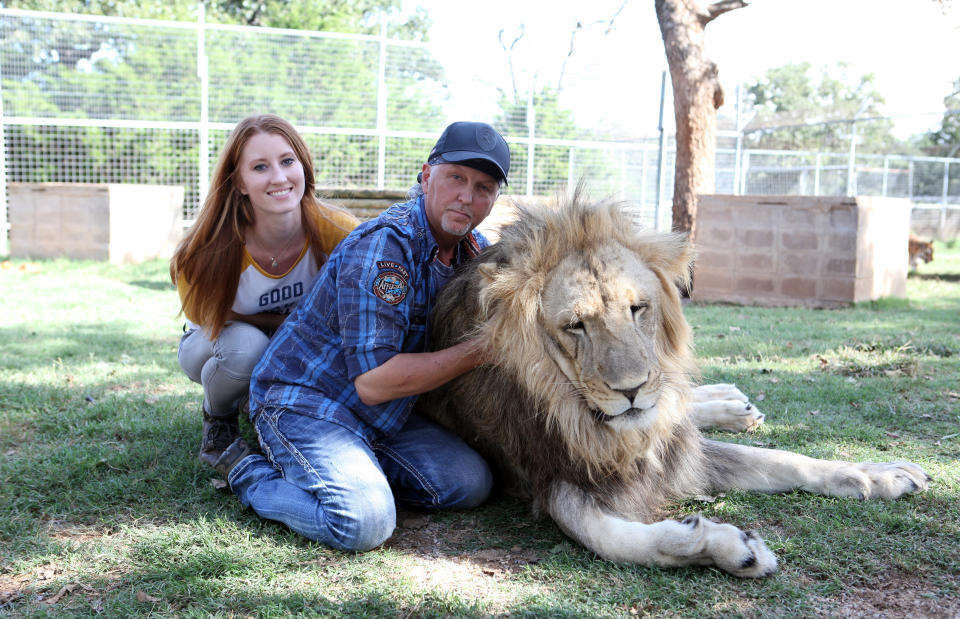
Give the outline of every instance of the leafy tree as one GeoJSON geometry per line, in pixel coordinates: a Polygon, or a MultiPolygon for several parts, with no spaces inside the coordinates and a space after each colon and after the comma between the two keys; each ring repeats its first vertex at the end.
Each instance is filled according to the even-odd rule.
{"type": "Polygon", "coordinates": [[[856,130],[859,152],[886,152],[898,143],[891,134],[892,120],[882,118],[880,109],[885,100],[874,87],[875,76],[870,73],[857,77],[850,76],[850,65],[839,62],[833,69],[824,67],[818,75],[812,75],[810,63],[803,62],[769,69],[764,76],[749,85],[747,105],[751,107],[754,115],[746,128],[746,145],[758,148],[793,150],[848,150],[850,143],[851,130],[856,130]]]}
{"type": "Polygon", "coordinates": [[[952,92],[944,98],[945,111],[939,128],[926,135],[922,145],[926,153],[933,156],[957,157],[960,152],[960,77],[953,84],[952,92]]]}
{"type": "MultiPolygon", "coordinates": [[[[196,74],[196,33],[191,31],[37,19],[0,20],[5,102],[8,115],[149,120],[199,120],[201,83],[196,74]]],[[[378,42],[315,38],[292,41],[284,35],[250,36],[229,31],[207,31],[205,48],[210,74],[209,120],[231,123],[248,114],[269,111],[304,126],[333,126],[374,130],[377,122],[377,71],[380,50],[378,42]]],[[[83,180],[149,183],[196,177],[197,132],[190,131],[93,128],[48,130],[10,127],[23,147],[8,156],[36,159],[18,166],[33,181],[78,180],[70,176],[67,159],[83,162],[83,180]]],[[[223,0],[206,2],[207,21],[287,28],[317,28],[366,34],[379,31],[379,14],[392,15],[388,34],[424,39],[428,23],[422,12],[405,21],[394,19],[400,0],[306,0],[276,1],[223,0]]],[[[442,67],[424,51],[403,48],[404,57],[388,61],[387,83],[404,85],[391,91],[387,113],[392,129],[434,130],[440,106],[409,83],[420,82],[433,91],[442,78],[442,67]]],[[[307,135],[318,167],[318,184],[368,186],[376,176],[378,143],[375,136],[307,135]]],[[[28,0],[5,3],[19,8],[146,18],[195,20],[196,2],[184,0],[28,0]]],[[[210,153],[215,156],[227,133],[215,130],[211,135],[210,153]]],[[[196,201],[196,181],[187,181],[188,205],[196,201]]]]}
{"type": "MultiPolygon", "coordinates": [[[[217,23],[306,30],[374,34],[379,33],[379,16],[383,14],[398,16],[401,5],[400,0],[203,0],[207,21],[217,23]]],[[[45,11],[168,20],[187,21],[196,19],[198,0],[8,0],[0,3],[2,7],[45,11]]],[[[403,35],[409,38],[425,38],[430,22],[421,9],[402,22],[395,22],[390,34],[403,35]]]]}

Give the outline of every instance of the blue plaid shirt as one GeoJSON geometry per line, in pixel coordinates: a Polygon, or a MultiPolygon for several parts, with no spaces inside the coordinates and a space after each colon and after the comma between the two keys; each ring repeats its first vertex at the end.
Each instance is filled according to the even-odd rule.
{"type": "MultiPolygon", "coordinates": [[[[429,319],[436,294],[453,274],[453,268],[436,259],[438,248],[429,227],[422,196],[407,203],[395,204],[375,219],[361,224],[337,246],[305,297],[277,331],[253,373],[251,381],[251,414],[265,406],[280,406],[308,416],[333,421],[370,440],[397,432],[405,422],[417,396],[411,396],[368,407],[361,401],[352,381],[358,376],[383,364],[396,354],[428,351],[429,319]]],[[[476,230],[460,242],[454,263],[463,262],[490,243],[476,230]]]]}

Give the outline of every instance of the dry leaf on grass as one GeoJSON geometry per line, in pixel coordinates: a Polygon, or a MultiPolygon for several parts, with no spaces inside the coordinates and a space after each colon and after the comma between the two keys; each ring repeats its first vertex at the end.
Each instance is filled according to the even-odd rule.
{"type": "Polygon", "coordinates": [[[151,603],[160,601],[160,598],[149,595],[142,591],[138,590],[136,594],[137,600],[142,603],[150,602],[151,603]]]}
{"type": "Polygon", "coordinates": [[[43,601],[50,605],[57,604],[62,598],[71,593],[79,587],[79,585],[75,583],[71,583],[64,586],[59,590],[57,594],[43,601]]]}

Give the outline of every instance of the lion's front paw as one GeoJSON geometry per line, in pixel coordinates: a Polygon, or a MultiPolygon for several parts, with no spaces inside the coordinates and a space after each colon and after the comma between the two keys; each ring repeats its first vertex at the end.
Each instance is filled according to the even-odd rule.
{"type": "Polygon", "coordinates": [[[750,402],[733,399],[729,400],[716,400],[701,402],[693,402],[691,409],[691,415],[695,424],[701,428],[713,428],[727,430],[733,432],[751,432],[764,422],[765,415],[750,402]]]}
{"type": "Polygon", "coordinates": [[[701,535],[704,545],[702,553],[712,564],[736,576],[752,578],[765,577],[775,573],[777,566],[776,556],[767,548],[765,543],[755,531],[744,531],[730,524],[718,524],[698,516],[690,516],[681,523],[691,527],[701,535]]]}
{"type": "Polygon", "coordinates": [[[927,490],[931,478],[919,465],[909,462],[901,461],[890,463],[859,463],[846,465],[837,471],[829,481],[828,493],[834,496],[844,496],[862,499],[880,498],[887,499],[895,499],[907,494],[927,490]]]}

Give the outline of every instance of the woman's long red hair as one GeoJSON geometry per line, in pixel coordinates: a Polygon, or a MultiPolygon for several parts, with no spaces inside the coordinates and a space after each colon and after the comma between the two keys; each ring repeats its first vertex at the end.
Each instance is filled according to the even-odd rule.
{"type": "Polygon", "coordinates": [[[208,194],[195,222],[178,246],[170,264],[170,275],[175,285],[181,277],[190,284],[181,308],[193,321],[208,329],[211,339],[216,339],[223,327],[236,295],[243,257],[245,232],[255,222],[255,214],[247,196],[243,195],[238,189],[239,173],[238,166],[243,149],[252,136],[261,133],[275,134],[284,137],[303,166],[305,184],[301,207],[301,222],[319,267],[326,258],[317,224],[319,217],[331,221],[324,211],[334,208],[320,203],[315,194],[315,176],[311,154],[303,139],[290,123],[275,115],[266,114],[247,117],[236,125],[223,148],[212,178],[208,194]]]}

